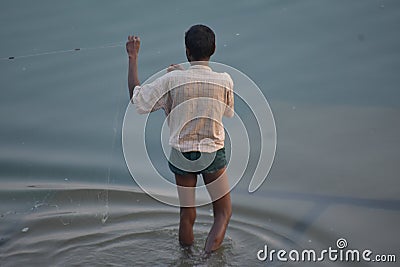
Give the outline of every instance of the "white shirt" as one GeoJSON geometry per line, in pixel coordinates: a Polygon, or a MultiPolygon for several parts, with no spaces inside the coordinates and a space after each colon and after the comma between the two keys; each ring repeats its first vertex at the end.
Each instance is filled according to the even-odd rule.
{"type": "Polygon", "coordinates": [[[214,72],[209,66],[201,65],[192,65],[188,70],[175,70],[170,72],[150,83],[140,86],[135,87],[132,99],[138,113],[142,114],[151,112],[163,108],[167,116],[168,123],[170,130],[169,144],[173,147],[183,152],[195,151],[206,152],[213,152],[224,147],[225,134],[222,119],[223,116],[232,117],[234,114],[233,108],[234,104],[233,87],[233,82],[229,74],[214,72]]]}

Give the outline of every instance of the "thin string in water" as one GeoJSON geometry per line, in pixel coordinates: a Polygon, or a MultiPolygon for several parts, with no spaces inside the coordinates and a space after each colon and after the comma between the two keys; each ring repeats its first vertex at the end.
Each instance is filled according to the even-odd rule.
{"type": "MultiPolygon", "coordinates": [[[[117,136],[117,129],[118,119],[121,113],[121,109],[124,108],[122,104],[122,98],[121,96],[119,102],[119,107],[115,114],[113,126],[113,136],[111,148],[110,159],[110,164],[107,171],[107,188],[103,192],[98,194],[98,200],[104,201],[105,209],[102,213],[101,220],[103,224],[108,220],[109,214],[109,196],[108,187],[110,183],[111,171],[112,158],[114,154],[116,144],[117,136]]],[[[31,54],[16,56],[12,56],[0,58],[0,60],[7,61],[11,61],[19,59],[44,56],[49,55],[53,55],[66,53],[77,52],[87,50],[93,50],[110,48],[121,47],[125,46],[125,42],[119,42],[117,43],[111,43],[93,47],[78,48],[63,50],[57,50],[31,54]]]]}
{"type": "Polygon", "coordinates": [[[92,47],[77,48],[64,50],[46,51],[47,52],[36,53],[24,55],[16,56],[12,56],[0,58],[0,60],[7,61],[11,61],[19,59],[27,58],[32,57],[36,57],[48,55],[52,55],[66,53],[77,52],[85,50],[93,50],[111,48],[117,47],[121,47],[125,45],[125,43],[121,42],[117,42],[119,43],[113,43],[92,47]]]}
{"type": "Polygon", "coordinates": [[[114,116],[113,123],[113,135],[111,147],[110,158],[110,163],[108,167],[107,176],[107,187],[104,191],[104,195],[105,209],[102,215],[102,219],[101,219],[103,224],[106,222],[109,216],[109,196],[108,187],[110,184],[111,172],[112,160],[114,153],[116,145],[118,129],[118,118],[119,118],[122,111],[125,107],[123,104],[123,99],[126,99],[121,96],[118,95],[116,96],[120,99],[116,102],[118,103],[118,108],[114,116]]]}

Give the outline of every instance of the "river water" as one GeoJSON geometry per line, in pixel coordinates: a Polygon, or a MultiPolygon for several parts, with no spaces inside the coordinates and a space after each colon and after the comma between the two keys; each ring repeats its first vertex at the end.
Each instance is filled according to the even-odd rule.
{"type": "MultiPolygon", "coordinates": [[[[14,1],[9,0],[0,2],[0,124],[0,266],[328,266],[397,266],[393,263],[332,261],[328,259],[315,263],[306,262],[260,261],[256,254],[267,245],[269,250],[337,249],[337,239],[345,238],[348,249],[371,250],[374,255],[395,255],[399,261],[398,227],[400,220],[399,176],[400,112],[400,37],[398,33],[400,22],[400,2],[392,0],[318,1],[145,1],[14,1]],[[202,248],[213,218],[210,205],[200,206],[194,230],[196,241],[191,252],[181,249],[178,244],[179,209],[159,202],[145,194],[132,178],[124,159],[122,145],[122,124],[128,104],[126,38],[130,33],[140,35],[142,40],[139,62],[139,77],[143,81],[171,64],[185,61],[183,34],[190,26],[201,22],[213,28],[217,36],[217,50],[212,59],[240,70],[256,83],[268,101],[275,119],[277,144],[274,162],[265,182],[254,194],[247,191],[251,175],[244,176],[232,191],[233,215],[222,248],[207,258],[202,256],[202,248]]],[[[165,160],[159,158],[158,163],[170,179],[165,160]]],[[[151,176],[152,172],[141,171],[142,176],[151,176]]],[[[150,145],[150,153],[159,153],[150,145]]]]}

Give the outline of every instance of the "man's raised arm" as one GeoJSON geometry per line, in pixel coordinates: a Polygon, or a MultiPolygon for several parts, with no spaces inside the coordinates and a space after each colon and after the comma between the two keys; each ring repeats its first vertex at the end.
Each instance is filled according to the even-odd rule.
{"type": "Polygon", "coordinates": [[[129,91],[130,99],[132,99],[134,87],[141,84],[140,83],[138,76],[138,69],[137,62],[140,45],[140,38],[137,36],[128,36],[128,40],[126,44],[126,48],[128,55],[129,59],[128,78],[128,87],[129,91]]]}

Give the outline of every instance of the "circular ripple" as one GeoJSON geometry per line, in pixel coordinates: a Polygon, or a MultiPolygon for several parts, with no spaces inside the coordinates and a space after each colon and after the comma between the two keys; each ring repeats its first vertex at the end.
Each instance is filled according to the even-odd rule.
{"type": "Polygon", "coordinates": [[[42,206],[36,204],[36,208],[12,217],[2,217],[3,222],[17,227],[8,229],[10,237],[1,245],[2,253],[2,266],[22,266],[26,265],[51,266],[169,266],[254,266],[260,264],[256,256],[259,249],[266,243],[272,249],[286,249],[297,247],[294,242],[275,231],[273,227],[263,224],[254,223],[249,214],[235,213],[229,225],[222,247],[208,258],[203,256],[203,247],[213,219],[209,206],[198,208],[198,215],[194,229],[196,242],[190,251],[180,248],[178,243],[179,209],[158,203],[143,193],[117,190],[108,190],[105,195],[104,190],[95,189],[55,190],[42,206]],[[104,203],[106,203],[108,212],[106,221],[102,220],[104,216],[104,203]],[[29,228],[25,233],[21,231],[22,227],[29,228]],[[106,194],[107,199],[103,199],[106,194]]]}

